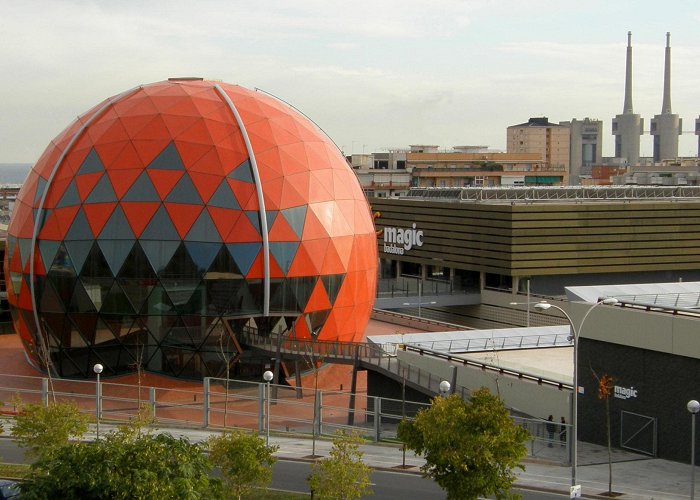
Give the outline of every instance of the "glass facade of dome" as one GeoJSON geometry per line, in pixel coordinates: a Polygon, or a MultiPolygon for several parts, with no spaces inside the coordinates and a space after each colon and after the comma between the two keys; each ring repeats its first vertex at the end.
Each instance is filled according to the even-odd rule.
{"type": "Polygon", "coordinates": [[[176,80],[141,86],[109,99],[78,118],[51,143],[31,171],[18,197],[8,231],[5,270],[14,325],[32,362],[45,369],[48,351],[52,367],[59,376],[90,376],[94,363],[103,363],[107,375],[133,371],[137,365],[154,372],[185,377],[218,376],[225,367],[221,347],[232,357],[238,348],[234,336],[244,328],[252,326],[259,335],[282,332],[302,338],[349,341],[360,340],[371,312],[376,286],[377,247],[370,212],[359,183],[335,145],[307,119],[280,101],[238,86],[200,80],[176,80]]]}

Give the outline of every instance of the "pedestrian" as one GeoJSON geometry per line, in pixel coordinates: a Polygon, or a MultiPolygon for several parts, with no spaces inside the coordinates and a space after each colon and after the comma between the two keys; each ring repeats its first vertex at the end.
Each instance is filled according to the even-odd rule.
{"type": "Polygon", "coordinates": [[[554,435],[556,428],[556,427],[553,420],[553,415],[549,415],[548,420],[547,418],[546,428],[549,438],[548,445],[551,449],[552,445],[553,447],[552,443],[554,439],[554,435]]]}
{"type": "Polygon", "coordinates": [[[567,428],[566,424],[565,417],[562,416],[560,420],[560,443],[562,447],[566,445],[567,439],[567,428]]]}

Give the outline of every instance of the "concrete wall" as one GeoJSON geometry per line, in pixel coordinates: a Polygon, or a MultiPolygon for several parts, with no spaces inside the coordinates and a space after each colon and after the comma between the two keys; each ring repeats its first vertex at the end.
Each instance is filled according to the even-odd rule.
{"type": "Polygon", "coordinates": [[[500,375],[494,372],[483,371],[477,368],[447,363],[443,360],[408,351],[399,351],[396,356],[401,360],[451,382],[453,366],[457,368],[457,385],[466,387],[471,390],[486,387],[494,394],[499,394],[506,406],[518,412],[537,417],[546,418],[550,414],[557,417],[564,416],[569,422],[570,406],[570,391],[519,379],[511,376],[500,375]]]}

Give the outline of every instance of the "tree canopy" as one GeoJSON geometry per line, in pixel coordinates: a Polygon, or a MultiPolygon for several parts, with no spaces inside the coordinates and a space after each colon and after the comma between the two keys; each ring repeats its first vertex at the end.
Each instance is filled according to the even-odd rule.
{"type": "Polygon", "coordinates": [[[509,498],[512,485],[516,478],[514,471],[516,467],[525,470],[520,462],[527,452],[524,443],[528,436],[528,432],[513,422],[507,410],[500,399],[490,393],[486,387],[473,392],[470,402],[465,401],[455,394],[448,397],[435,397],[430,407],[419,411],[414,420],[404,420],[399,425],[398,436],[408,448],[425,457],[426,462],[422,469],[423,473],[434,480],[446,491],[449,499],[470,499],[494,494],[497,498],[509,498]]]}
{"type": "Polygon", "coordinates": [[[53,498],[89,500],[106,498],[115,499],[126,499],[137,498],[147,500],[221,498],[222,492],[220,480],[210,478],[211,464],[199,445],[191,443],[185,438],[176,438],[168,434],[145,434],[136,436],[129,432],[116,432],[93,442],[71,442],[54,450],[50,455],[43,455],[32,466],[27,478],[20,486],[22,498],[31,500],[53,498]]]}
{"type": "Polygon", "coordinates": [[[334,438],[332,448],[328,457],[313,463],[308,481],[313,494],[313,498],[343,500],[355,500],[372,493],[370,488],[371,468],[362,461],[363,453],[358,449],[363,440],[357,435],[339,431],[334,438]]]}
{"type": "Polygon", "coordinates": [[[227,491],[231,497],[240,499],[242,495],[255,488],[268,485],[272,479],[272,467],[276,460],[274,454],[277,450],[278,446],[267,446],[264,440],[255,434],[238,431],[211,438],[209,442],[210,459],[220,470],[223,476],[227,491]]]}

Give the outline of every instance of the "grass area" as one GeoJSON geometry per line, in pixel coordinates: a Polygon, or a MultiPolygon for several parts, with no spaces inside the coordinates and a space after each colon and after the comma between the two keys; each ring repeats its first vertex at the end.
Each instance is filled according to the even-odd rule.
{"type": "Polygon", "coordinates": [[[18,464],[0,463],[0,478],[13,479],[21,479],[25,477],[29,470],[29,465],[23,464],[18,464]]]}

